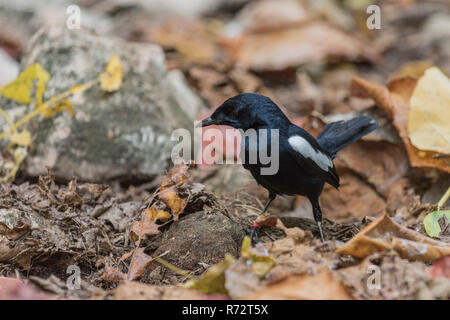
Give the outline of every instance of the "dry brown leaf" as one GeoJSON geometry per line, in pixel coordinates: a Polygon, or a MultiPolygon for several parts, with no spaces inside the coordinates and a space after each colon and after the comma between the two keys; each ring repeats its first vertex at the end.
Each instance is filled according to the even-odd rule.
{"type": "Polygon", "coordinates": [[[174,189],[163,190],[159,195],[159,198],[170,208],[174,217],[174,220],[177,221],[179,216],[184,210],[187,204],[187,201],[180,198],[174,189]]]}
{"type": "Polygon", "coordinates": [[[112,295],[115,300],[157,300],[161,299],[161,288],[134,281],[125,281],[110,293],[107,295],[112,295]]]}
{"type": "Polygon", "coordinates": [[[144,213],[142,220],[134,223],[130,231],[130,238],[136,243],[140,243],[142,239],[146,236],[152,235],[160,233],[159,228],[159,227],[161,227],[151,220],[147,219],[145,214],[144,213]]]}
{"type": "Polygon", "coordinates": [[[214,23],[207,24],[198,19],[194,20],[178,19],[170,19],[161,24],[147,26],[146,30],[149,41],[160,45],[166,48],[174,49],[181,55],[181,64],[192,65],[204,65],[219,61],[223,58],[223,52],[217,42],[215,29],[220,28],[220,24],[214,23]]]}
{"type": "Polygon", "coordinates": [[[352,95],[362,97],[370,97],[384,110],[388,117],[392,120],[395,127],[403,141],[407,151],[411,165],[415,167],[430,167],[437,168],[444,171],[450,172],[450,165],[446,159],[440,158],[438,153],[420,150],[413,146],[409,138],[408,127],[408,122],[410,106],[409,102],[415,88],[417,81],[415,78],[409,77],[398,78],[390,81],[387,86],[383,86],[371,83],[359,77],[355,77],[352,82],[352,95]]]}
{"type": "MultiPolygon", "coordinates": [[[[288,228],[283,224],[281,220],[277,218],[272,216],[268,216],[267,214],[263,214],[258,217],[256,221],[260,226],[264,226],[275,227],[279,229],[283,230],[287,237],[287,238],[291,239],[296,243],[300,243],[307,240],[311,238],[311,234],[309,231],[305,231],[297,227],[292,228],[288,228]]],[[[275,245],[275,241],[273,244],[275,245]]]]}
{"type": "Polygon", "coordinates": [[[160,233],[159,228],[161,225],[156,224],[157,221],[162,222],[168,222],[171,217],[175,221],[177,221],[180,214],[182,214],[188,202],[180,197],[177,192],[177,188],[186,183],[189,177],[188,171],[192,166],[180,162],[175,165],[163,179],[160,186],[160,190],[157,195],[158,199],[147,209],[141,213],[141,219],[133,224],[130,233],[130,238],[139,244],[144,237],[160,233]],[[166,208],[169,210],[164,210],[161,208],[166,208]]]}
{"type": "Polygon", "coordinates": [[[142,214],[146,215],[148,220],[150,220],[154,222],[160,221],[161,222],[165,222],[169,220],[172,216],[169,212],[160,209],[156,209],[155,206],[152,206],[145,211],[142,214]]]}
{"type": "MultiPolygon", "coordinates": [[[[219,70],[209,67],[191,66],[188,71],[188,76],[195,85],[199,93],[205,100],[209,106],[218,106],[223,103],[226,99],[239,93],[230,81],[226,74],[219,70]]],[[[203,116],[205,116],[204,114],[200,114],[198,119],[203,116]]]]}
{"type": "Polygon", "coordinates": [[[287,228],[278,218],[264,215],[257,219],[257,223],[262,226],[267,226],[279,228],[286,234],[286,237],[272,242],[263,243],[268,251],[269,256],[275,260],[276,264],[264,278],[270,282],[281,280],[293,274],[315,273],[322,269],[337,264],[337,256],[335,253],[335,244],[332,242],[328,242],[324,245],[320,245],[320,248],[310,244],[313,237],[312,232],[303,230],[297,227],[287,228]]]}
{"type": "Polygon", "coordinates": [[[117,283],[121,281],[126,280],[127,275],[121,272],[115,268],[109,266],[105,266],[101,273],[100,278],[99,276],[98,281],[103,281],[113,283],[117,283]]]}
{"type": "Polygon", "coordinates": [[[414,61],[403,64],[399,69],[392,77],[392,79],[397,78],[399,78],[409,76],[416,78],[420,78],[425,72],[428,69],[433,66],[433,64],[431,60],[421,60],[417,61],[414,61]]]}
{"type": "Polygon", "coordinates": [[[237,47],[236,57],[238,65],[257,71],[275,71],[295,67],[301,64],[320,61],[324,59],[335,58],[342,58],[348,60],[359,60],[364,59],[373,60],[377,60],[377,55],[364,43],[322,21],[313,21],[294,28],[285,28],[278,30],[272,30],[269,32],[247,33],[242,36],[237,47]]]}
{"type": "Polygon", "coordinates": [[[409,167],[408,156],[403,147],[399,143],[398,145],[383,141],[377,142],[359,141],[351,145],[340,151],[336,159],[335,163],[337,167],[343,166],[357,173],[357,175],[368,181],[362,181],[358,184],[365,183],[367,188],[370,185],[374,186],[378,192],[386,196],[393,185],[405,175],[409,167]]]}
{"type": "MultiPolygon", "coordinates": [[[[362,218],[365,216],[374,216],[379,214],[386,206],[384,199],[369,185],[363,180],[347,170],[340,170],[341,185],[338,191],[330,186],[326,185],[321,196],[321,204],[324,216],[334,221],[345,221],[352,220],[356,218],[362,218]]],[[[295,203],[296,211],[303,216],[311,217],[311,206],[307,199],[303,197],[297,197],[295,203]]]]}
{"type": "Polygon", "coordinates": [[[285,27],[297,25],[304,22],[308,19],[310,14],[302,3],[302,2],[294,0],[264,0],[251,2],[240,12],[236,22],[240,24],[245,30],[253,32],[260,32],[274,30],[285,27]]]}
{"type": "Polygon", "coordinates": [[[149,264],[153,261],[152,257],[144,253],[144,248],[136,248],[133,253],[130,264],[129,269],[127,276],[127,280],[137,280],[143,273],[149,264]]]}
{"type": "Polygon", "coordinates": [[[450,279],[450,255],[447,256],[442,258],[434,262],[432,266],[429,270],[429,274],[434,277],[445,277],[450,279]]]}
{"type": "Polygon", "coordinates": [[[178,220],[179,216],[184,210],[187,204],[187,200],[181,199],[177,192],[177,188],[183,185],[189,179],[189,175],[188,171],[193,165],[187,165],[182,162],[179,163],[177,163],[163,179],[161,183],[160,190],[158,194],[159,199],[163,201],[171,211],[174,219],[176,222],[178,220]]]}
{"type": "Polygon", "coordinates": [[[181,161],[175,165],[163,179],[161,183],[161,191],[163,191],[175,186],[179,186],[185,183],[189,179],[189,175],[188,170],[193,167],[191,166],[193,165],[187,165],[183,162],[181,161]]]}
{"type": "Polygon", "coordinates": [[[354,237],[335,251],[340,254],[346,254],[354,256],[358,258],[364,258],[376,252],[393,249],[398,252],[401,257],[410,260],[434,260],[450,254],[450,245],[427,237],[419,232],[409,229],[391,220],[385,211],[381,216],[363,229],[354,237]]]}
{"type": "Polygon", "coordinates": [[[427,267],[422,261],[409,261],[389,252],[384,253],[377,253],[367,257],[359,264],[339,269],[335,272],[342,278],[343,283],[351,290],[351,294],[357,299],[370,300],[394,300],[417,299],[448,299],[450,280],[440,278],[435,280],[427,274],[427,267]]]}
{"type": "Polygon", "coordinates": [[[270,284],[260,291],[250,295],[245,299],[256,300],[284,300],[288,299],[311,300],[351,300],[353,299],[346,288],[339,280],[335,279],[330,271],[326,269],[324,269],[314,275],[292,275],[280,281],[273,284],[270,284]]]}

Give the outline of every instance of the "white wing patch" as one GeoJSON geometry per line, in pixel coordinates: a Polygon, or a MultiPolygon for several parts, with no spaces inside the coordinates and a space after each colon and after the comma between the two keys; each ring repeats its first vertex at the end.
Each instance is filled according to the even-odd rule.
{"type": "Polygon", "coordinates": [[[300,153],[303,157],[311,159],[323,170],[326,171],[333,167],[332,160],[325,154],[319,151],[314,149],[307,140],[300,136],[296,135],[289,138],[288,141],[291,147],[296,151],[300,153]]]}

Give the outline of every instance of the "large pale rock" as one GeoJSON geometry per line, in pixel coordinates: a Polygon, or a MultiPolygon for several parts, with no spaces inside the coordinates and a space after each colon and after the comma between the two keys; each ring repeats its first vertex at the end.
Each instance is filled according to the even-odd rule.
{"type": "MultiPolygon", "coordinates": [[[[71,99],[77,115],[73,117],[65,111],[52,117],[33,121],[30,127],[34,136],[34,143],[26,163],[25,169],[28,175],[35,176],[45,173],[47,167],[51,168],[58,178],[69,179],[75,176],[83,180],[100,181],[116,178],[146,177],[161,173],[170,163],[170,155],[174,142],[170,141],[170,136],[173,130],[181,127],[192,129],[194,124],[184,110],[190,106],[181,106],[183,100],[179,95],[181,91],[187,91],[191,89],[174,90],[174,85],[169,81],[162,50],[156,45],[128,43],[119,40],[100,37],[82,30],[71,31],[65,28],[47,28],[39,31],[30,42],[22,60],[22,69],[33,63],[38,62],[50,73],[51,78],[47,84],[44,100],[65,91],[76,84],[81,84],[97,78],[104,69],[111,55],[118,55],[122,61],[124,74],[123,83],[119,91],[112,93],[104,92],[97,86],[71,99]]],[[[177,87],[184,85],[178,81],[177,87]]]]}

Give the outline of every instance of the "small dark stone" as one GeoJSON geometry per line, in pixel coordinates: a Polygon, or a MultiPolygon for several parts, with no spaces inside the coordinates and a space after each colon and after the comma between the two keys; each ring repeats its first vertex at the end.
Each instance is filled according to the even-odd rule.
{"type": "MultiPolygon", "coordinates": [[[[161,258],[186,271],[196,271],[202,268],[202,264],[212,265],[222,261],[226,253],[228,253],[235,257],[239,255],[242,242],[245,232],[241,227],[217,210],[210,213],[206,213],[202,211],[180,217],[179,221],[172,224],[169,229],[162,236],[159,247],[150,255],[157,257],[167,251],[170,252],[161,258]]],[[[150,272],[158,266],[158,263],[153,263],[150,268],[150,272]]],[[[143,275],[142,281],[147,282],[152,281],[143,275]]]]}

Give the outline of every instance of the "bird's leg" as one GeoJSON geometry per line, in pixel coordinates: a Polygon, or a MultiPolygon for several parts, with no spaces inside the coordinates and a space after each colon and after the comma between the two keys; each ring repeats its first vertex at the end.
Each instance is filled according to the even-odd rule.
{"type": "MultiPolygon", "coordinates": [[[[253,221],[252,226],[250,233],[250,238],[253,244],[257,243],[259,241],[258,239],[258,235],[257,230],[259,229],[259,225],[255,222],[254,223],[253,221]]],[[[265,206],[260,214],[260,215],[264,214],[267,210],[272,201],[276,198],[276,194],[271,192],[269,192],[269,198],[265,206]]]]}
{"type": "Polygon", "coordinates": [[[319,206],[317,202],[317,205],[313,205],[313,212],[314,218],[316,222],[319,229],[320,237],[322,242],[324,242],[324,239],[322,225],[322,214],[320,206],[319,206]]]}

